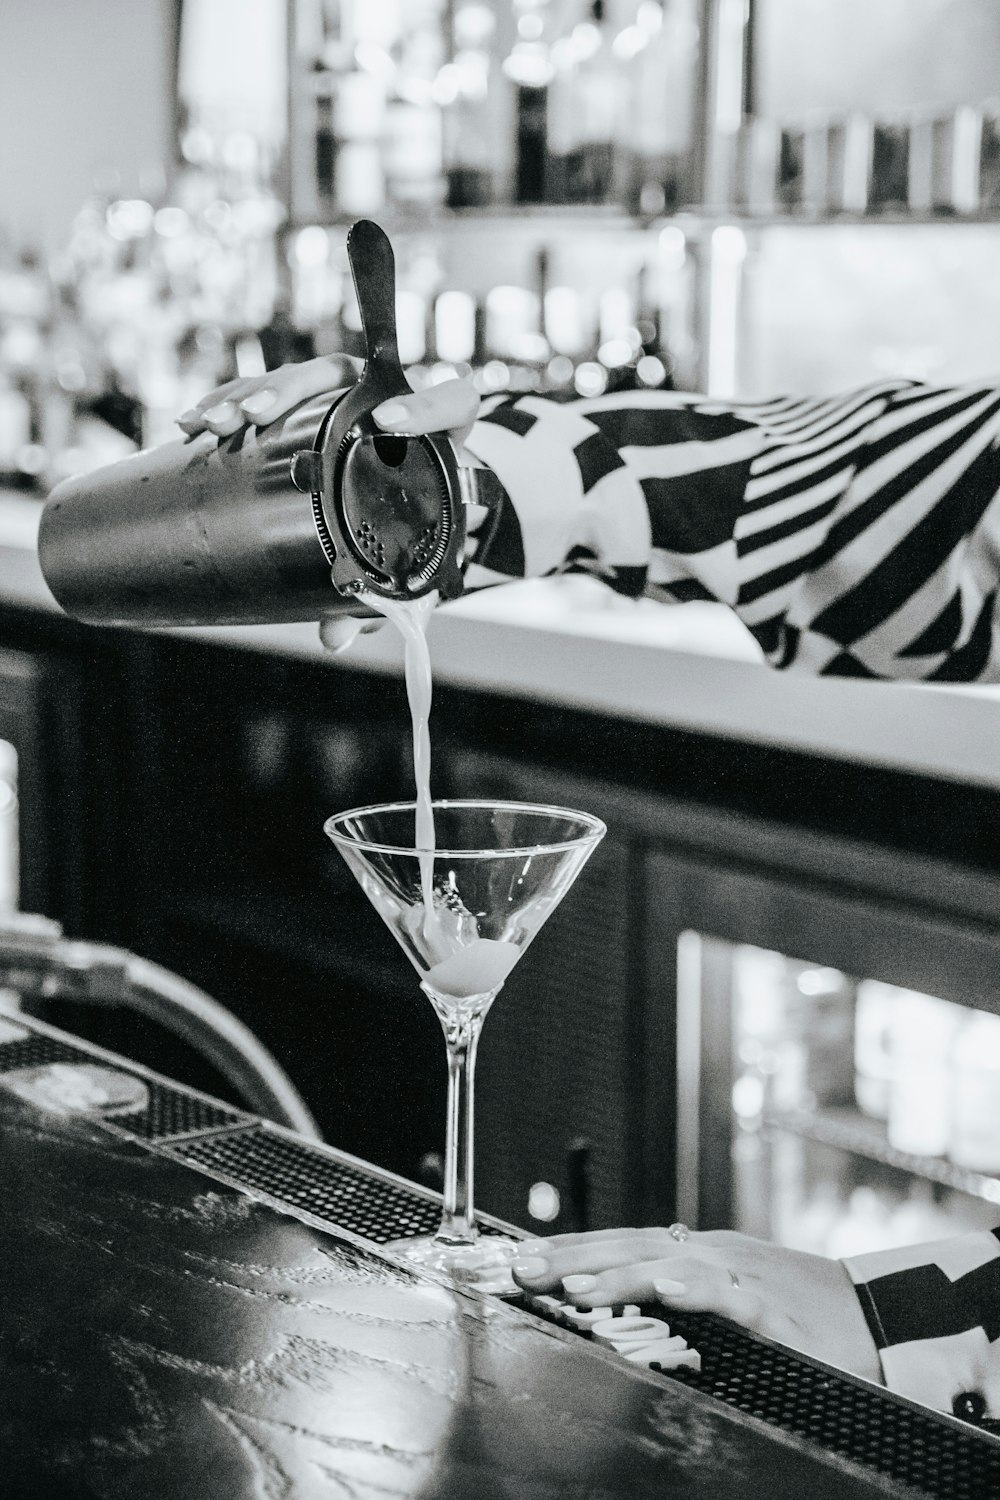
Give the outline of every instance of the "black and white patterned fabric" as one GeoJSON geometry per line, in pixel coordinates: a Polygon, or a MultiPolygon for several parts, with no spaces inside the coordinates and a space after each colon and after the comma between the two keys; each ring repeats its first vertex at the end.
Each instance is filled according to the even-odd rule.
{"type": "Polygon", "coordinates": [[[1000,1418],[1000,1231],[972,1232],[941,1241],[851,1257],[844,1259],[878,1350],[885,1382],[894,1391],[934,1408],[960,1411],[962,1397],[981,1398],[983,1415],[1000,1418]]]}
{"type": "Polygon", "coordinates": [[[997,592],[1000,575],[1000,385],[943,389],[893,380],[832,398],[723,403],[684,393],[636,390],[569,402],[532,395],[486,402],[467,447],[497,473],[509,496],[483,539],[469,583],[584,569],[621,592],[678,602],[707,598],[728,604],[747,625],[772,665],[816,674],[947,682],[1000,680],[997,592]]]}
{"type": "MultiPolygon", "coordinates": [[[[509,496],[481,536],[469,584],[583,569],[622,593],[678,602],[706,598],[728,604],[748,627],[772,665],[816,674],[941,682],[1000,681],[1000,385],[942,389],[894,380],[831,398],[724,403],[685,393],[637,391],[571,401],[525,396],[486,402],[467,446],[499,476],[509,496]]],[[[890,1388],[924,1404],[965,1414],[965,1405],[1000,1418],[1000,1230],[846,1259],[890,1388]]]]}

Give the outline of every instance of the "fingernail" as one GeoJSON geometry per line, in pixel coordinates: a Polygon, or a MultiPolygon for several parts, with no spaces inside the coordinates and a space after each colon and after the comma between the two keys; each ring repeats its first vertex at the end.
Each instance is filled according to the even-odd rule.
{"type": "Polygon", "coordinates": [[[175,419],[177,425],[189,424],[201,420],[201,414],[195,407],[182,413],[179,417],[175,419]]]}
{"type": "Polygon", "coordinates": [[[654,1291],[660,1296],[670,1296],[675,1297],[685,1295],[687,1290],[686,1285],[678,1281],[669,1279],[662,1279],[653,1281],[654,1291]]]}
{"type": "Polygon", "coordinates": [[[563,1278],[562,1283],[564,1290],[571,1295],[583,1294],[591,1290],[596,1286],[597,1278],[593,1275],[571,1275],[563,1278]]]}
{"type": "Polygon", "coordinates": [[[410,420],[411,414],[409,407],[403,402],[390,400],[373,410],[372,415],[381,425],[398,426],[410,420]]]}
{"type": "Polygon", "coordinates": [[[532,1258],[544,1255],[551,1250],[551,1242],[544,1239],[523,1240],[518,1246],[519,1254],[526,1258],[532,1258]]]}
{"type": "Polygon", "coordinates": [[[547,1261],[541,1258],[527,1258],[522,1260],[517,1260],[512,1263],[512,1272],[518,1277],[529,1280],[539,1279],[546,1275],[549,1269],[547,1261]]]}
{"type": "Polygon", "coordinates": [[[274,402],[277,393],[272,389],[266,388],[248,397],[240,403],[241,410],[250,415],[255,416],[268,409],[274,402]]]}
{"type": "Polygon", "coordinates": [[[205,411],[203,417],[206,423],[223,423],[229,421],[236,413],[236,408],[232,402],[226,401],[205,411]]]}

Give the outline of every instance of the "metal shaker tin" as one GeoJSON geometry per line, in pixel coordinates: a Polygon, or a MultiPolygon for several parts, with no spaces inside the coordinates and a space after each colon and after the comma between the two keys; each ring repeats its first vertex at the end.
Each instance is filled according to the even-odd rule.
{"type": "Polygon", "coordinates": [[[293,487],[289,470],[296,451],[311,444],[332,402],[329,396],[305,402],[280,422],[259,431],[249,429],[222,443],[209,433],[139,453],[86,476],[66,480],[54,490],[43,512],[38,544],[42,570],[59,604],[73,617],[93,624],[162,626],[284,621],[315,618],[338,603],[308,497],[293,487]]]}
{"type": "Polygon", "coordinates": [[[445,435],[393,436],[378,429],[370,412],[391,396],[411,394],[396,349],[393,256],[388,240],[376,224],[360,220],[347,238],[369,354],[358,385],[307,400],[266,428],[246,428],[223,440],[207,433],[132,455],[118,463],[58,485],[44,508],[39,537],[41,569],[58,603],[75,618],[93,624],[153,626],[247,624],[318,619],[322,614],[371,614],[359,595],[412,599],[435,588],[446,600],[461,592],[465,532],[463,499],[454,449],[445,435]]]}

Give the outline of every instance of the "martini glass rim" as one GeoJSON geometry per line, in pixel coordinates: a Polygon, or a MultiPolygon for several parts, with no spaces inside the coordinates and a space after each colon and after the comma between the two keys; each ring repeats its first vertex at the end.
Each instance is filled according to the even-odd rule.
{"type": "Polygon", "coordinates": [[[431,805],[434,812],[457,809],[496,810],[527,814],[534,817],[561,817],[585,824],[585,832],[562,840],[519,844],[515,846],[455,849],[445,847],[423,848],[411,843],[397,844],[360,838],[344,831],[342,825],[349,819],[379,813],[415,812],[417,805],[414,799],[385,803],[376,803],[345,810],[326,819],[322,827],[334,843],[363,852],[414,856],[424,854],[453,860],[490,858],[524,858],[544,853],[557,853],[598,843],[607,832],[607,825],[595,815],[560,805],[491,798],[471,799],[434,799],[431,805]]]}

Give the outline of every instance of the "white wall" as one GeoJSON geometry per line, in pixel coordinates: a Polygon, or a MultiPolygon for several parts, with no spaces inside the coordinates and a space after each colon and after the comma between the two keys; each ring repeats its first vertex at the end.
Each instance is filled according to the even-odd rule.
{"type": "Polygon", "coordinates": [[[854,109],[885,114],[915,106],[943,109],[965,103],[978,104],[1000,95],[1000,0],[757,0],[757,57],[760,113],[791,117],[812,109],[835,112],[854,109]]]}
{"type": "Polygon", "coordinates": [[[0,231],[16,244],[52,249],[62,241],[73,214],[89,191],[96,173],[111,166],[120,172],[123,193],[136,194],[144,172],[168,167],[171,156],[171,60],[173,0],[2,0],[0,7],[0,231]]]}

